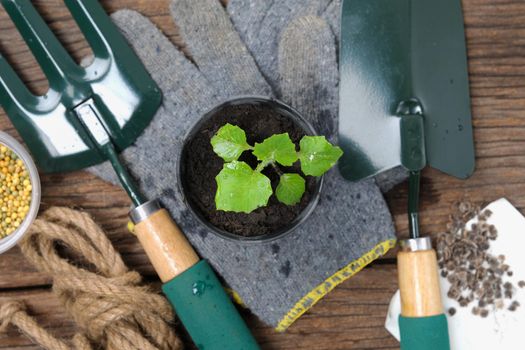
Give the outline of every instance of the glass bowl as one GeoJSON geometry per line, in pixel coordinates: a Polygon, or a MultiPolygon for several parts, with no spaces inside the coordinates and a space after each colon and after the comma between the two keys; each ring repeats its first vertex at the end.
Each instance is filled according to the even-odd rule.
{"type": "Polygon", "coordinates": [[[16,154],[23,162],[29,174],[29,178],[32,186],[30,207],[28,212],[18,228],[13,232],[0,240],[0,254],[5,252],[17,244],[27,232],[37,216],[41,200],[41,187],[39,175],[35,164],[30,155],[20,143],[8,134],[0,131],[0,145],[4,145],[16,154]]]}

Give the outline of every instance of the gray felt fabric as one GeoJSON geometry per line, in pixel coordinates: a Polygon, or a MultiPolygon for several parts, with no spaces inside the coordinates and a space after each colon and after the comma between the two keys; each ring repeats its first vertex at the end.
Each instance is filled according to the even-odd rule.
{"type": "MultiPolygon", "coordinates": [[[[337,109],[337,64],[334,34],[325,20],[308,11],[300,12],[306,16],[292,16],[278,17],[280,10],[270,14],[286,28],[278,40],[276,50],[265,53],[272,56],[277,74],[270,85],[256,67],[262,59],[253,59],[240,37],[233,28],[227,14],[217,0],[177,0],[171,6],[172,14],[187,44],[195,64],[186,59],[148,19],[133,11],[123,10],[114,14],[113,19],[122,31],[164,93],[164,102],[151,124],[136,142],[122,153],[122,158],[139,183],[141,190],[150,198],[160,197],[199,253],[208,260],[230,287],[236,291],[247,306],[266,323],[276,326],[300,299],[340,269],[373,249],[379,243],[395,238],[391,216],[379,189],[373,180],[351,183],[344,181],[335,167],[326,174],[319,202],[311,216],[291,233],[274,241],[265,243],[245,243],[226,240],[212,233],[194,217],[185,204],[177,179],[176,170],[185,136],[204,113],[213,106],[234,96],[251,94],[280,97],[293,105],[320,131],[332,140],[336,141],[337,109]]],[[[118,183],[113,171],[107,163],[91,168],[92,172],[113,183],[118,183]]],[[[254,17],[268,17],[266,2],[253,1],[258,10],[254,17]]],[[[303,301],[303,308],[310,306],[315,300],[310,298],[303,301]]],[[[337,282],[333,280],[324,286],[328,289],[337,282]]],[[[385,251],[380,247],[374,252],[381,255],[385,251]]]]}
{"type": "Polygon", "coordinates": [[[332,142],[336,142],[337,128],[337,119],[338,101],[337,96],[338,70],[334,68],[336,64],[335,39],[325,20],[315,16],[298,17],[290,23],[288,27],[283,31],[278,52],[278,69],[280,86],[282,90],[281,99],[293,106],[299,107],[304,116],[320,134],[325,135],[332,142]]]}

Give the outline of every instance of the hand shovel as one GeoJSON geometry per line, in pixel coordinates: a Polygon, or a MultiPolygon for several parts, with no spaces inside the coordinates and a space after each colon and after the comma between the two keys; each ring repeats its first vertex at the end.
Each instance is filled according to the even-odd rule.
{"type": "Polygon", "coordinates": [[[95,58],[90,67],[82,68],[75,63],[52,33],[29,0],[0,0],[39,63],[49,82],[49,92],[43,96],[36,96],[30,93],[4,58],[0,54],[0,103],[32,152],[41,170],[45,172],[71,171],[84,168],[107,160],[111,162],[121,182],[135,205],[129,216],[135,224],[135,233],[164,284],[163,290],[195,343],[201,349],[259,349],[257,344],[209,265],[198,256],[165,209],[161,208],[157,200],[149,201],[144,199],[125,168],[119,161],[118,153],[133,143],[148,125],[161,103],[161,92],[98,2],[94,0],[64,0],[67,6],[94,52],[95,58]]]}
{"type": "Polygon", "coordinates": [[[440,296],[436,255],[429,238],[420,238],[419,233],[418,202],[421,170],[427,165],[453,176],[464,179],[472,174],[475,160],[471,120],[465,37],[460,0],[343,0],[340,57],[341,76],[339,142],[345,152],[339,164],[342,175],[349,180],[357,181],[401,165],[409,171],[409,217],[410,239],[401,242],[401,251],[398,256],[399,286],[401,295],[402,309],[400,320],[401,348],[405,350],[424,349],[449,350],[448,330],[440,296]]]}

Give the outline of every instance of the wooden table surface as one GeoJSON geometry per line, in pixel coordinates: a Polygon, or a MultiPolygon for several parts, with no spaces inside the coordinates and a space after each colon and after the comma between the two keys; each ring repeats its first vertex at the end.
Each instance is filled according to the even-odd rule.
{"type": "MultiPolygon", "coordinates": [[[[525,0],[463,0],[468,45],[469,65],[477,157],[477,171],[468,181],[460,181],[431,170],[426,170],[423,175],[421,204],[422,231],[426,233],[437,232],[444,229],[451,205],[457,200],[468,199],[478,202],[488,202],[505,196],[523,212],[525,203],[525,0]]],[[[285,334],[278,334],[245,312],[246,319],[264,349],[399,349],[398,343],[383,328],[389,299],[396,289],[395,252],[392,252],[337,288],[298,321],[285,334]]],[[[81,208],[92,214],[108,233],[110,238],[129,266],[141,272],[150,281],[156,281],[155,274],[135,238],[126,231],[127,213],[130,202],[123,191],[84,172],[43,176],[43,208],[54,205],[81,208]]],[[[35,271],[16,248],[0,256],[0,301],[11,298],[25,300],[39,322],[57,336],[70,337],[75,331],[74,323],[67,316],[51,292],[49,277],[35,271]]],[[[0,10],[0,50],[12,63],[34,92],[43,93],[46,89],[46,80],[5,13],[0,10]]],[[[90,51],[60,0],[40,0],[34,2],[53,29],[77,60],[90,51]]],[[[153,21],[178,45],[183,47],[182,41],[168,13],[168,0],[103,0],[103,4],[109,12],[126,7],[140,11],[153,21]]],[[[407,224],[405,216],[407,191],[406,184],[402,184],[388,194],[387,199],[401,237],[407,235],[407,224]]],[[[0,349],[37,349],[29,340],[13,329],[5,335],[0,335],[0,349]]],[[[0,115],[0,129],[18,136],[3,112],[0,115]]]]}

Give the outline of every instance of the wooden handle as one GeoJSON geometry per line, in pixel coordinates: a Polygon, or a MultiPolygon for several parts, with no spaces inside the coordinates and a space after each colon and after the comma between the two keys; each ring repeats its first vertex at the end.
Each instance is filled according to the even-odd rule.
{"type": "Polygon", "coordinates": [[[398,255],[398,270],[399,286],[401,298],[401,315],[407,317],[423,317],[439,315],[443,313],[443,308],[441,298],[436,254],[434,250],[426,250],[411,252],[400,252],[398,255]]]}
{"type": "Polygon", "coordinates": [[[136,225],[134,231],[143,247],[152,264],[163,282],[169,281],[199,262],[199,258],[191,245],[173,220],[168,212],[164,209],[160,209],[136,225]]]}

